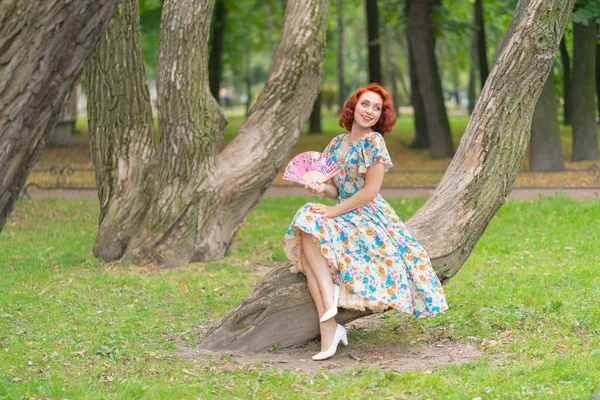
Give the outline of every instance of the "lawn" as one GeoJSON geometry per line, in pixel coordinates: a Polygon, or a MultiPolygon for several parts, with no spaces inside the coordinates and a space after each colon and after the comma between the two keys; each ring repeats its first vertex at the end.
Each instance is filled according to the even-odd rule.
{"type": "MultiPolygon", "coordinates": [[[[303,198],[263,198],[238,234],[230,255],[215,263],[194,263],[185,268],[163,271],[136,266],[106,265],[91,255],[98,221],[98,202],[78,200],[19,200],[0,236],[0,268],[4,271],[0,288],[0,398],[157,398],[310,398],[503,399],[588,398],[600,388],[600,310],[596,299],[600,297],[600,229],[600,203],[576,201],[561,196],[528,201],[508,200],[493,219],[461,271],[445,285],[450,309],[438,317],[420,320],[393,312],[381,314],[380,322],[370,332],[349,330],[350,349],[374,350],[385,344],[402,349],[411,343],[417,346],[439,343],[442,337],[461,343],[475,343],[485,356],[463,363],[446,363],[404,372],[368,367],[301,373],[260,364],[236,368],[223,361],[181,357],[179,349],[197,347],[202,332],[246,296],[261,277],[253,268],[256,262],[275,262],[285,260],[280,241],[294,212],[307,200],[303,198]]],[[[422,199],[389,199],[404,221],[426,201],[422,199]]]]}

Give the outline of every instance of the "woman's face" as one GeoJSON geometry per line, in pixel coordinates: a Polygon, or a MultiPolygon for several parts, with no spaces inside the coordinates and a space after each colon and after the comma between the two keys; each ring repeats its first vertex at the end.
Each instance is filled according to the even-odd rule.
{"type": "Polygon", "coordinates": [[[354,122],[358,124],[361,127],[366,129],[370,128],[376,124],[381,116],[383,99],[378,93],[367,91],[359,98],[354,111],[354,122]]]}

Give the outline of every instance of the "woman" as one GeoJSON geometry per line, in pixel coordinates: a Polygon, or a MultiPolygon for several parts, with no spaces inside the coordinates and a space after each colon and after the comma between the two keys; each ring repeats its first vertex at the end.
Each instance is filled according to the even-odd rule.
{"type": "Polygon", "coordinates": [[[323,152],[339,164],[341,172],[332,178],[333,183],[312,184],[305,187],[312,193],[338,200],[334,206],[312,203],[305,204],[296,214],[283,240],[286,255],[293,263],[292,272],[304,272],[320,318],[321,352],[313,356],[313,360],[324,360],[334,355],[340,341],[347,345],[346,330],[334,320],[338,307],[356,310],[370,309],[379,312],[391,307],[419,318],[432,316],[448,309],[442,285],[431,266],[430,260],[425,250],[408,231],[393,209],[379,193],[384,174],[393,166],[383,138],[384,134],[390,132],[396,121],[394,106],[387,91],[376,83],[356,91],[346,103],[340,119],[340,125],[350,132],[336,136],[323,152]]]}

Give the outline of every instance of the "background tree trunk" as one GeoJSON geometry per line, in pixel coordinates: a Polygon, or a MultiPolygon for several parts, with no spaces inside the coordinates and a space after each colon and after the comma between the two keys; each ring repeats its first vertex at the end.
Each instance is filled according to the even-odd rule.
{"type": "MultiPolygon", "coordinates": [[[[157,165],[153,168],[140,166],[139,176],[145,176],[148,183],[146,204],[130,211],[142,214],[131,233],[121,232],[122,220],[105,214],[98,236],[113,232],[128,238],[128,244],[115,257],[127,262],[153,263],[163,266],[178,266],[193,261],[206,261],[223,257],[250,210],[258,201],[286,160],[307,121],[322,81],[327,17],[329,0],[314,0],[288,3],[281,43],[276,54],[272,71],[246,122],[231,143],[219,154],[225,123],[217,103],[210,93],[208,80],[207,45],[213,3],[199,0],[187,0],[178,2],[167,2],[163,8],[158,67],[158,79],[160,144],[143,144],[142,154],[156,154],[157,165]]],[[[94,154],[95,160],[100,163],[117,158],[113,153],[118,144],[101,141],[93,152],[110,154],[105,157],[94,154]]],[[[137,47],[124,52],[127,64],[136,69],[136,74],[144,74],[131,58],[139,51],[137,47]]],[[[109,108],[104,116],[112,127],[120,114],[109,108]]],[[[123,198],[113,196],[111,191],[106,202],[108,208],[114,200],[126,205],[123,198]]],[[[98,254],[113,254],[107,249],[98,249],[98,254]]],[[[98,90],[104,90],[104,82],[97,81],[98,90]]],[[[92,120],[89,125],[99,125],[92,120]]],[[[127,193],[129,203],[134,203],[127,193]]],[[[96,165],[105,169],[109,166],[96,165]]]]}
{"type": "Polygon", "coordinates": [[[542,93],[539,98],[533,114],[530,147],[530,170],[535,171],[556,171],[563,170],[564,166],[556,104],[556,94],[553,71],[551,70],[549,76],[544,85],[542,93]]]}
{"type": "Polygon", "coordinates": [[[600,118],[600,43],[596,42],[596,62],[595,66],[596,86],[596,100],[598,111],[598,115],[600,118]]]}
{"type": "MultiPolygon", "coordinates": [[[[400,96],[398,88],[396,59],[397,59],[393,41],[388,40],[386,44],[385,49],[387,53],[387,69],[387,75],[386,79],[388,83],[390,90],[395,109],[396,114],[399,115],[398,107],[401,103],[400,96]]],[[[387,37],[393,37],[393,31],[389,25],[385,25],[385,31],[387,37]]]]}
{"type": "Polygon", "coordinates": [[[272,55],[274,55],[276,51],[277,47],[277,43],[275,39],[276,37],[275,28],[274,30],[275,22],[273,16],[273,10],[269,0],[266,0],[263,4],[265,11],[267,27],[268,31],[268,35],[267,39],[268,39],[271,50],[272,55]]]}
{"type": "Polygon", "coordinates": [[[65,99],[81,75],[84,64],[94,49],[114,13],[117,0],[109,0],[101,2],[90,0],[58,0],[51,2],[16,0],[0,3],[0,167],[3,176],[0,182],[0,230],[2,229],[22,189],[31,169],[37,160],[49,134],[53,129],[63,108],[65,99]]]}
{"type": "Polygon", "coordinates": [[[309,133],[314,134],[318,134],[323,133],[321,121],[321,100],[322,96],[320,91],[313,105],[312,110],[309,121],[310,121],[309,126],[309,133]]]}
{"type": "Polygon", "coordinates": [[[599,156],[596,117],[595,92],[596,30],[595,20],[591,19],[587,26],[578,23],[574,23],[574,39],[572,88],[572,98],[573,102],[572,117],[573,138],[572,161],[597,160],[599,156]]]}
{"type": "Polygon", "coordinates": [[[145,69],[141,48],[139,6],[139,0],[121,0],[114,17],[87,65],[86,74],[88,89],[88,113],[91,153],[95,168],[100,204],[99,228],[94,248],[94,255],[108,261],[119,260],[131,238],[139,229],[148,206],[152,180],[148,174],[158,165],[150,96],[146,82],[145,69]]]}
{"type": "MultiPolygon", "coordinates": [[[[471,34],[470,53],[470,60],[471,64],[469,74],[469,86],[468,90],[469,102],[468,111],[469,115],[472,115],[475,106],[477,95],[477,77],[476,66],[481,64],[478,61],[478,33],[476,29],[474,29],[471,34]]],[[[477,21],[476,11],[476,7],[474,7],[474,25],[477,26],[476,19],[477,21]]],[[[483,88],[485,82],[481,82],[481,87],[483,88]]]]}
{"type": "MultiPolygon", "coordinates": [[[[496,61],[477,103],[471,120],[454,158],[432,196],[425,204],[407,223],[408,229],[425,248],[432,259],[435,271],[444,284],[459,270],[510,191],[522,162],[530,130],[533,111],[554,59],[574,1],[554,0],[520,0],[509,29],[496,61]]],[[[304,343],[319,336],[315,306],[309,299],[304,277],[290,277],[283,267],[269,274],[246,299],[209,330],[200,346],[210,349],[238,349],[263,351],[275,344],[281,347],[304,343]]],[[[342,322],[361,317],[362,313],[345,311],[335,319],[342,322]]]]}
{"type": "Polygon", "coordinates": [[[468,97],[469,101],[468,112],[470,116],[473,113],[476,101],[476,80],[477,82],[476,74],[476,70],[474,66],[471,66],[469,72],[469,78],[468,97]]]}
{"type": "Polygon", "coordinates": [[[485,25],[482,0],[475,0],[474,7],[475,11],[474,14],[475,26],[477,30],[477,51],[479,64],[480,80],[481,87],[482,89],[489,74],[489,70],[487,58],[487,52],[485,32],[485,25]]]}
{"type": "Polygon", "coordinates": [[[380,48],[379,18],[378,13],[378,5],[376,0],[365,0],[366,12],[366,17],[368,37],[369,70],[369,83],[374,83],[372,82],[383,84],[381,71],[380,48]]]}
{"type": "Polygon", "coordinates": [[[340,112],[343,110],[347,98],[344,70],[344,29],[343,6],[344,0],[336,0],[337,16],[337,69],[338,91],[338,104],[340,112]]]}
{"type": "Polygon", "coordinates": [[[571,72],[571,62],[568,50],[566,46],[564,35],[560,44],[560,51],[561,61],[563,68],[563,101],[564,99],[563,108],[563,125],[572,125],[572,105],[571,72]]]}
{"type": "Polygon", "coordinates": [[[219,94],[222,68],[223,46],[224,41],[225,19],[226,15],[225,0],[216,0],[215,9],[214,22],[212,28],[212,40],[209,61],[209,78],[210,90],[214,98],[220,103],[220,98],[219,94]]]}
{"type": "Polygon", "coordinates": [[[246,55],[245,59],[246,63],[246,92],[247,100],[245,104],[245,114],[247,117],[250,113],[250,106],[252,98],[252,76],[251,55],[252,55],[250,45],[246,50],[246,55]]]}
{"type": "Polygon", "coordinates": [[[417,66],[416,73],[418,80],[418,87],[423,103],[431,152],[434,157],[451,157],[454,153],[449,123],[444,102],[444,98],[434,50],[435,46],[434,31],[430,15],[430,6],[428,0],[409,0],[408,5],[408,36],[414,61],[417,66]]]}
{"type": "Polygon", "coordinates": [[[410,73],[411,93],[411,101],[413,108],[413,118],[415,129],[415,138],[409,147],[416,148],[430,148],[430,143],[427,125],[427,120],[422,98],[419,89],[418,77],[416,69],[417,69],[414,59],[410,41],[408,41],[408,47],[409,51],[408,53],[410,73]]]}

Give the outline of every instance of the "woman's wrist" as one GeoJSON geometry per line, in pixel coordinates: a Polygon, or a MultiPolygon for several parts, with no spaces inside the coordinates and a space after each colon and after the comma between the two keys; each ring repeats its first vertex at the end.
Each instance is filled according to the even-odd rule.
{"type": "Polygon", "coordinates": [[[324,192],[323,191],[324,196],[329,198],[333,199],[337,198],[337,188],[333,185],[329,184],[325,184],[326,186],[324,192]]]}

